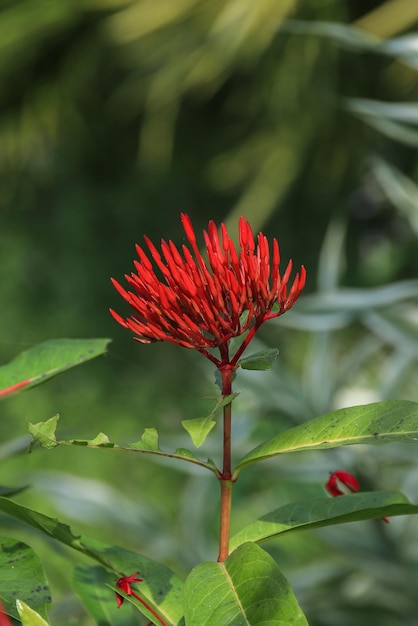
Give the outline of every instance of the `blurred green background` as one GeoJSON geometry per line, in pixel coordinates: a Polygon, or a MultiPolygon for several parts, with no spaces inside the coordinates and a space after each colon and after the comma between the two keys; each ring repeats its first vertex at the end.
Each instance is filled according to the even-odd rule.
{"type": "MultiPolygon", "coordinates": [[[[35,423],[59,412],[62,437],[92,438],[100,429],[120,443],[137,440],[144,427],[158,426],[163,448],[192,445],[179,422],[208,413],[215,393],[212,370],[194,352],[162,344],[141,346],[109,317],[109,306],[124,314],[128,311],[108,280],[131,271],[135,245],[147,233],[157,244],[161,237],[185,241],[178,214],[188,212],[198,232],[211,218],[235,231],[239,215],[280,243],[283,260],[306,265],[309,283],[293,311],[262,329],[257,346],[280,347],[280,364],[271,374],[242,372],[235,387],[243,392],[235,408],[236,456],[286,427],[338,407],[389,398],[418,399],[418,32],[418,4],[410,1],[338,0],[3,0],[0,17],[0,362],[5,363],[25,348],[54,337],[113,337],[109,354],[2,404],[0,484],[32,484],[18,501],[58,516],[78,530],[165,561],[183,576],[200,560],[216,558],[218,485],[199,470],[131,455],[68,448],[25,455],[26,418],[35,423]]],[[[292,583],[312,626],[371,624],[395,626],[417,624],[418,525],[414,520],[397,518],[389,525],[365,522],[304,534],[267,545],[292,583]]],[[[285,502],[322,493],[329,472],[340,467],[356,474],[364,488],[400,489],[416,501],[418,470],[414,446],[362,447],[275,460],[244,473],[235,488],[235,529],[285,502]]],[[[1,517],[2,534],[20,535],[42,555],[56,602],[50,617],[55,625],[91,624],[71,589],[69,564],[78,558],[1,517]]],[[[201,455],[219,459],[219,429],[206,442],[201,455]]]]}

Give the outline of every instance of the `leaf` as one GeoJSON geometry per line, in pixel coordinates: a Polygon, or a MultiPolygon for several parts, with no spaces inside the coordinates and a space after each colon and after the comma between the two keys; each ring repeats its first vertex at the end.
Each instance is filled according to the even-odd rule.
{"type": "Polygon", "coordinates": [[[221,395],[217,400],[216,404],[208,416],[188,420],[184,420],[181,422],[184,429],[187,431],[191,438],[193,443],[196,447],[200,447],[204,442],[216,423],[212,418],[216,416],[221,410],[225,406],[231,403],[240,394],[236,392],[225,396],[221,395]]]}
{"type": "MultiPolygon", "coordinates": [[[[136,593],[161,615],[168,625],[175,626],[182,624],[183,609],[182,604],[183,584],[179,578],[165,566],[148,558],[117,547],[107,547],[105,551],[107,560],[111,562],[115,570],[126,576],[138,571],[143,582],[132,585],[136,593]]],[[[92,566],[82,565],[75,568],[73,581],[75,589],[82,599],[89,612],[101,626],[116,624],[130,626],[132,622],[132,612],[127,610],[127,605],[117,610],[115,592],[121,593],[116,587],[117,576],[100,566],[92,566]]],[[[130,596],[128,600],[148,618],[152,619],[152,613],[146,610],[142,604],[130,596]]]]}
{"type": "Polygon", "coordinates": [[[17,599],[16,606],[23,626],[48,626],[49,622],[45,621],[40,614],[35,611],[23,601],[17,599]]]}
{"type": "Polygon", "coordinates": [[[28,421],[28,429],[32,437],[32,441],[30,445],[30,450],[36,442],[39,442],[42,447],[49,449],[57,446],[58,444],[55,434],[59,417],[59,413],[48,420],[34,424],[28,421]]]}
{"type": "Polygon", "coordinates": [[[60,373],[105,353],[111,339],[57,339],[42,343],[21,353],[6,365],[0,367],[0,396],[4,397],[35,386],[60,373]]]}
{"type": "Polygon", "coordinates": [[[108,588],[115,584],[115,575],[100,566],[95,566],[81,565],[76,567],[73,573],[73,585],[75,590],[82,600],[84,606],[96,623],[102,626],[112,626],[117,623],[120,626],[131,626],[132,622],[132,616],[131,612],[118,609],[116,604],[115,593],[108,588]]]}
{"type": "Polygon", "coordinates": [[[159,443],[159,437],[158,432],[156,428],[145,428],[144,432],[139,441],[131,444],[129,444],[129,448],[156,452],[160,452],[159,443]]]}
{"type": "Polygon", "coordinates": [[[248,370],[260,370],[265,371],[274,368],[279,353],[279,349],[267,349],[252,354],[240,360],[237,364],[242,368],[248,370]]]}
{"type": "MultiPolygon", "coordinates": [[[[115,582],[120,576],[127,575],[139,570],[144,581],[141,585],[141,593],[151,605],[157,607],[165,617],[170,625],[176,626],[182,624],[182,582],[169,568],[142,555],[131,552],[115,546],[110,546],[84,536],[74,535],[69,526],[57,520],[18,504],[5,498],[0,498],[0,510],[39,530],[46,535],[92,559],[105,568],[111,575],[106,580],[114,583],[113,587],[116,592],[115,582]]],[[[25,578],[32,594],[34,576],[26,573],[25,578]]],[[[4,586],[0,577],[0,597],[7,603],[7,597],[3,592],[4,586]]],[[[3,549],[0,554],[0,558],[6,558],[7,550],[3,549]]],[[[5,581],[10,579],[10,573],[7,569],[5,581]]],[[[19,597],[23,597],[21,593],[22,586],[18,585],[19,597]]],[[[14,604],[16,597],[16,592],[13,596],[13,603],[12,610],[15,611],[14,604]]],[[[23,599],[39,610],[40,609],[24,597],[23,599]]],[[[2,575],[1,564],[0,560],[0,576],[2,575]]],[[[109,595],[114,598],[114,593],[109,595]]]]}
{"type": "Polygon", "coordinates": [[[283,625],[307,626],[307,622],[300,608],[289,584],[270,555],[253,543],[246,543],[238,548],[222,563],[205,562],[200,564],[192,570],[186,581],[184,593],[185,601],[185,617],[187,626],[213,626],[218,625],[241,626],[272,626],[283,625]]]}
{"type": "Polygon", "coordinates": [[[418,514],[418,505],[411,504],[403,494],[396,492],[362,492],[333,498],[327,497],[309,499],[299,502],[287,504],[267,514],[239,531],[231,540],[231,550],[247,541],[262,542],[286,534],[297,531],[362,520],[380,518],[387,516],[418,514]]]}
{"type": "Polygon", "coordinates": [[[407,401],[385,401],[371,404],[340,409],[313,419],[281,433],[269,441],[262,444],[243,457],[236,467],[235,476],[245,466],[280,454],[317,449],[324,449],[356,444],[379,444],[395,442],[413,443],[418,441],[418,403],[407,401]]]}
{"type": "Polygon", "coordinates": [[[9,497],[20,493],[24,491],[29,488],[29,485],[23,485],[18,487],[14,487],[0,486],[0,496],[7,497],[9,497]]]}
{"type": "Polygon", "coordinates": [[[209,434],[216,424],[216,422],[208,417],[205,417],[188,420],[183,420],[181,423],[184,429],[187,431],[191,438],[193,443],[196,447],[200,447],[204,442],[209,434]]]}
{"type": "Polygon", "coordinates": [[[15,539],[8,537],[0,537],[0,596],[6,613],[14,618],[18,618],[18,613],[16,607],[16,599],[18,598],[40,613],[44,617],[46,617],[46,607],[51,601],[50,591],[44,570],[40,560],[29,546],[15,539]]]}

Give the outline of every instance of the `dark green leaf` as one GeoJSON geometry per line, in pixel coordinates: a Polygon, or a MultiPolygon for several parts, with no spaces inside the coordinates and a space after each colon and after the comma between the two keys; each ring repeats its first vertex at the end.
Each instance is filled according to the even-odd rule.
{"type": "Polygon", "coordinates": [[[111,339],[60,339],[44,342],[22,353],[16,357],[8,364],[0,367],[0,397],[7,397],[13,393],[17,393],[39,384],[56,375],[105,353],[111,339]]]}
{"type": "Polygon", "coordinates": [[[266,349],[253,354],[240,360],[238,364],[241,368],[249,370],[263,370],[263,371],[271,369],[274,367],[279,354],[279,349],[266,349]]]}
{"type": "Polygon", "coordinates": [[[282,625],[307,626],[307,622],[300,608],[289,584],[270,555],[253,543],[246,543],[238,548],[222,563],[206,562],[200,564],[192,570],[185,584],[185,616],[187,626],[218,626],[222,625],[235,626],[273,626],[282,625]]]}
{"type": "Polygon", "coordinates": [[[347,445],[360,444],[379,444],[395,442],[401,442],[414,443],[418,442],[418,403],[407,401],[388,401],[341,409],[318,417],[281,433],[269,441],[260,445],[241,459],[236,468],[236,472],[248,465],[281,454],[300,451],[331,448],[347,445]]]}
{"type": "Polygon", "coordinates": [[[3,536],[0,540],[0,598],[7,614],[18,619],[18,613],[15,600],[20,599],[46,618],[47,605],[51,602],[50,592],[43,567],[38,557],[29,546],[15,539],[3,536]]]}
{"type": "Polygon", "coordinates": [[[257,520],[240,531],[231,540],[231,549],[249,541],[261,542],[291,532],[362,520],[413,514],[418,514],[418,505],[411,504],[402,493],[395,492],[366,492],[346,495],[334,498],[327,497],[311,499],[300,502],[287,504],[257,520]]]}

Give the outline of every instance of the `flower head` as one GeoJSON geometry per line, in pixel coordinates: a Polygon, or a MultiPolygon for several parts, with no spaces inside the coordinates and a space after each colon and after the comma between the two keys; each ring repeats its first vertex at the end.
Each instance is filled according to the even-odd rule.
{"type": "Polygon", "coordinates": [[[137,244],[136,249],[139,259],[134,261],[135,271],[125,277],[130,289],[126,290],[116,280],[112,279],[114,286],[133,309],[132,315],[125,319],[111,309],[111,314],[120,324],[134,332],[136,340],[142,343],[165,340],[184,347],[197,349],[218,365],[228,363],[234,365],[256,331],[264,321],[278,316],[290,309],[304,287],[306,274],[303,266],[292,282],[288,287],[292,266],[291,260],[282,276],[279,270],[280,257],[278,242],[274,238],[271,251],[266,237],[260,232],[255,240],[249,223],[241,216],[239,223],[239,251],[229,237],[225,224],[221,224],[221,237],[214,222],[210,220],[207,231],[203,231],[207,262],[199,250],[191,221],[187,214],[182,214],[181,219],[188,243],[179,250],[172,241],[161,241],[161,254],[149,239],[145,237],[147,252],[137,244]],[[231,361],[228,352],[228,343],[231,338],[242,335],[249,330],[249,335],[231,361]],[[221,361],[217,360],[208,350],[218,348],[221,354],[221,361]]]}

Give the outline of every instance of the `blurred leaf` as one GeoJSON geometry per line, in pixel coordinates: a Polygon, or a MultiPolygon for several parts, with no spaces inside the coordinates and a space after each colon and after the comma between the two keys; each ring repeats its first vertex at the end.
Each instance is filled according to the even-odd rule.
{"type": "Polygon", "coordinates": [[[341,288],[334,291],[303,296],[298,300],[297,311],[293,309],[271,322],[285,327],[312,332],[333,330],[347,326],[371,309],[380,308],[418,297],[418,280],[408,280],[389,284],[382,287],[363,289],[357,289],[341,288]]]}
{"type": "Polygon", "coordinates": [[[362,492],[334,498],[329,497],[308,499],[303,501],[288,504],[265,515],[241,530],[231,540],[231,550],[248,541],[262,542],[292,532],[369,519],[375,519],[387,516],[410,515],[418,513],[418,505],[411,504],[403,494],[396,492],[362,492]]]}
{"type": "Polygon", "coordinates": [[[277,359],[279,354],[279,349],[266,349],[253,354],[243,358],[239,360],[238,365],[242,368],[248,370],[260,370],[265,371],[274,368],[277,359]]]}
{"type": "Polygon", "coordinates": [[[386,103],[370,100],[352,98],[346,100],[346,108],[374,128],[386,136],[407,145],[416,147],[418,144],[418,130],[415,130],[411,125],[397,121],[400,119],[417,123],[417,105],[397,103],[386,103]]]}
{"type": "Polygon", "coordinates": [[[20,600],[16,600],[16,606],[23,626],[48,626],[49,622],[45,621],[40,615],[24,602],[20,600]]]}
{"type": "Polygon", "coordinates": [[[110,340],[106,339],[61,339],[47,341],[21,353],[8,364],[0,367],[0,396],[10,395],[42,383],[52,377],[56,375],[105,353],[110,340]]]}
{"type": "Polygon", "coordinates": [[[260,445],[243,457],[236,467],[236,472],[248,465],[281,454],[305,450],[324,449],[356,444],[380,444],[394,442],[414,443],[418,441],[418,403],[406,401],[385,401],[371,404],[340,409],[313,419],[281,433],[269,441],[260,445]]]}
{"type": "Polygon", "coordinates": [[[316,35],[322,37],[327,37],[335,41],[342,46],[355,51],[360,51],[376,49],[380,42],[380,40],[373,36],[356,27],[351,25],[328,21],[322,21],[318,19],[314,21],[294,20],[286,20],[281,26],[281,31],[304,35],[316,35]]]}
{"type": "Polygon", "coordinates": [[[418,187],[414,181],[402,174],[399,170],[382,159],[374,157],[371,162],[372,171],[378,183],[388,198],[398,210],[404,214],[408,220],[416,236],[418,236],[418,187]]]}
{"type": "Polygon", "coordinates": [[[322,293],[336,290],[340,282],[340,278],[344,268],[345,257],[344,250],[344,244],[346,232],[346,225],[340,220],[335,219],[330,221],[320,252],[318,270],[318,290],[322,293]]]}
{"type": "Polygon", "coordinates": [[[43,567],[38,557],[29,546],[15,539],[3,536],[0,540],[0,597],[3,603],[6,613],[14,618],[18,618],[18,613],[16,607],[16,598],[20,599],[39,612],[43,617],[47,617],[47,605],[51,603],[50,591],[43,567]]]}
{"type": "Polygon", "coordinates": [[[24,486],[16,487],[12,487],[0,486],[0,497],[9,497],[15,495],[24,491],[29,488],[29,485],[22,485],[24,486]]]}
{"type": "Polygon", "coordinates": [[[270,555],[254,544],[248,543],[239,547],[222,563],[209,562],[201,563],[192,570],[185,583],[185,617],[187,626],[211,626],[225,624],[241,624],[257,626],[264,624],[292,624],[302,626],[307,626],[307,622],[300,608],[289,584],[270,555]]]}

